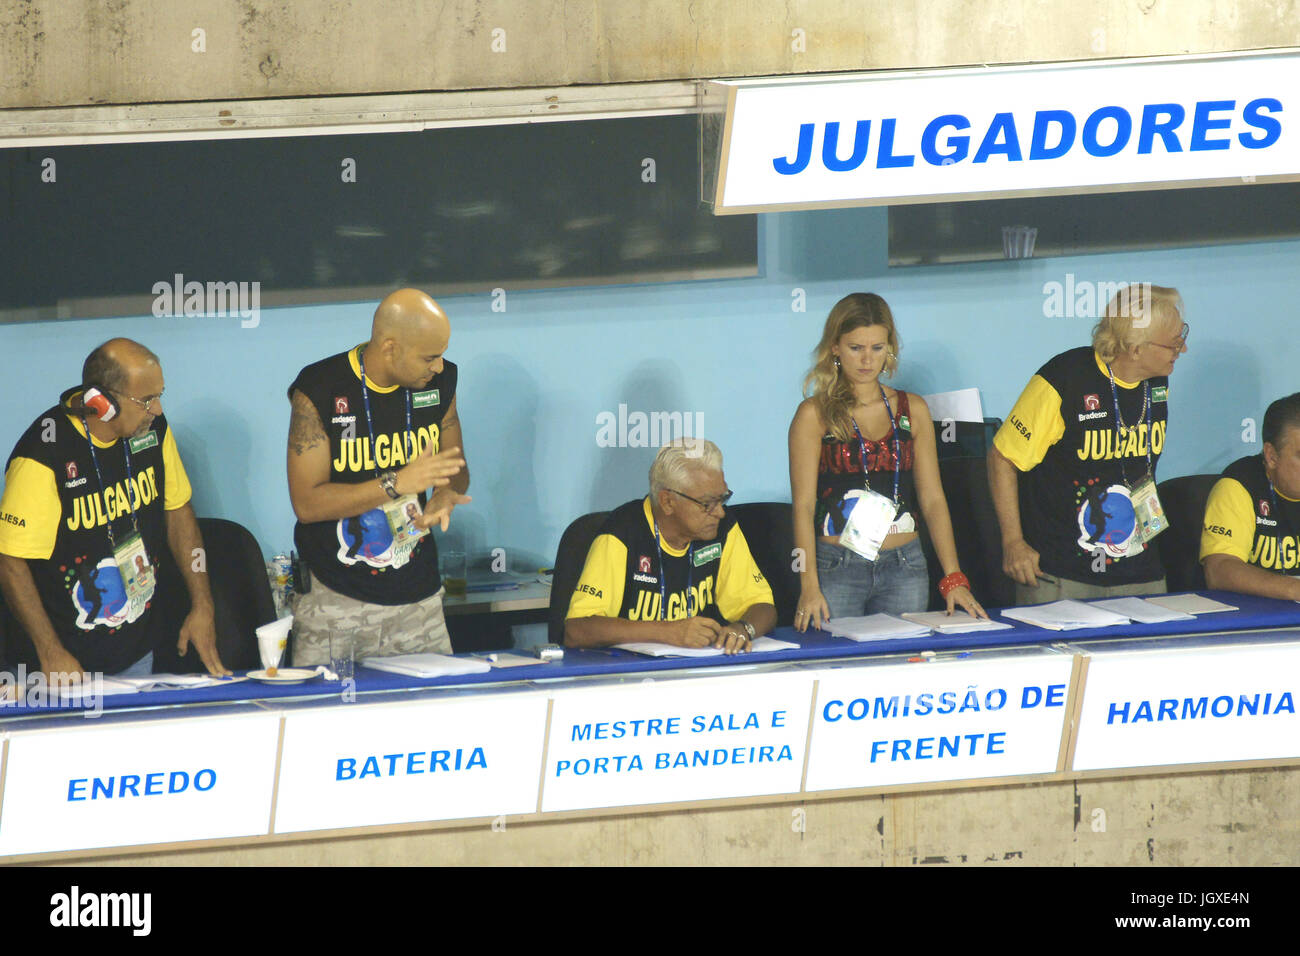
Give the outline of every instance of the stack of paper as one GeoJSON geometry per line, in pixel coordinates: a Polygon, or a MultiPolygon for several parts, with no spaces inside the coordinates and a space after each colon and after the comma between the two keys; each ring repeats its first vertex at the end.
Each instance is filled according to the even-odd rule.
{"type": "Polygon", "coordinates": [[[1193,593],[1173,595],[1163,595],[1147,599],[1151,602],[1168,609],[1194,615],[1218,612],[1239,610],[1238,607],[1227,604],[1193,593]]]}
{"type": "MultiPolygon", "coordinates": [[[[653,657],[703,657],[722,655],[722,649],[710,646],[699,648],[690,648],[653,642],[629,642],[613,646],[618,648],[653,657]]],[[[750,653],[758,653],[797,648],[798,644],[766,637],[760,637],[752,640],[750,653]]]]}
{"type": "Polygon", "coordinates": [[[366,667],[414,677],[429,678],[443,676],[485,673],[490,671],[491,665],[486,661],[474,658],[462,658],[430,653],[421,653],[382,658],[376,657],[364,658],[359,662],[366,667]]]}
{"type": "Polygon", "coordinates": [[[1134,621],[1145,623],[1160,623],[1178,620],[1195,620],[1194,615],[1172,610],[1153,602],[1137,597],[1125,597],[1089,602],[1095,607],[1099,607],[1125,616],[1134,621]]]}
{"type": "Polygon", "coordinates": [[[881,613],[858,617],[838,618],[830,621],[826,629],[834,636],[847,638],[858,642],[927,636],[932,632],[929,627],[903,620],[897,617],[881,613]]]}
{"type": "Polygon", "coordinates": [[[1131,623],[1127,617],[1096,606],[1073,600],[1063,600],[1031,607],[1005,609],[1000,612],[1005,617],[1052,630],[1068,630],[1123,625],[1131,623]]]}
{"type": "Polygon", "coordinates": [[[500,668],[506,668],[522,666],[531,666],[543,663],[539,658],[505,652],[486,652],[474,655],[475,656],[488,661],[491,667],[500,668]]]}
{"type": "Polygon", "coordinates": [[[977,618],[963,610],[955,610],[951,616],[942,611],[930,612],[907,612],[901,616],[907,620],[928,627],[941,634],[947,634],[1008,629],[1013,628],[1010,624],[989,619],[977,618]]]}
{"type": "Polygon", "coordinates": [[[104,696],[150,691],[200,688],[247,680],[243,677],[222,678],[201,674],[154,674],[141,677],[124,677],[104,676],[96,680],[88,680],[81,684],[59,685],[59,698],[66,701],[75,701],[87,695],[104,696]]]}
{"type": "Polygon", "coordinates": [[[619,644],[613,646],[617,648],[652,657],[667,657],[671,656],[690,657],[705,657],[721,655],[723,651],[719,648],[708,646],[696,648],[684,647],[653,642],[628,642],[619,644]]]}

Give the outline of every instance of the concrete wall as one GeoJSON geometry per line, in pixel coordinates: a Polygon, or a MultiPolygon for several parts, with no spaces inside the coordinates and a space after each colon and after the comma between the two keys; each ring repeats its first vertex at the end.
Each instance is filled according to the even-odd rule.
{"type": "Polygon", "coordinates": [[[70,861],[80,865],[150,864],[219,866],[310,865],[787,865],[921,866],[938,865],[1123,866],[1275,866],[1300,864],[1300,768],[1286,768],[1112,779],[905,794],[523,824],[506,820],[503,830],[487,826],[266,845],[192,850],[130,857],[101,857],[70,861]]]}
{"type": "Polygon", "coordinates": [[[672,79],[1214,52],[1300,45],[1300,4],[1293,0],[1262,3],[1249,0],[1080,0],[1066,3],[1029,0],[791,0],[787,2],[644,0],[400,0],[8,0],[0,5],[0,109],[414,91],[556,86],[672,79]]]}

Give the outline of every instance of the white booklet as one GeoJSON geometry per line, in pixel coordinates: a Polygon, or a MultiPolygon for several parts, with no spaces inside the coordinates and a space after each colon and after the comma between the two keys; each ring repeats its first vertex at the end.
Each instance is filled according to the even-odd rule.
{"type": "Polygon", "coordinates": [[[359,663],[369,668],[410,676],[426,678],[442,676],[484,673],[491,671],[491,666],[487,661],[470,657],[456,657],[431,653],[422,653],[384,657],[370,657],[362,659],[359,663]]]}
{"type": "Polygon", "coordinates": [[[964,610],[956,609],[951,616],[942,611],[928,612],[906,612],[901,615],[905,619],[930,628],[939,633],[944,634],[1011,629],[1014,625],[990,619],[977,618],[964,610]]]}
{"type": "Polygon", "coordinates": [[[1179,620],[1195,620],[1194,615],[1173,610],[1139,597],[1124,597],[1090,602],[1093,606],[1107,609],[1141,623],[1160,623],[1179,620]]]}
{"type": "Polygon", "coordinates": [[[537,665],[544,662],[537,657],[500,651],[496,652],[484,652],[473,655],[489,662],[490,666],[496,668],[505,668],[537,665]]]}
{"type": "Polygon", "coordinates": [[[834,636],[846,638],[860,642],[867,641],[928,636],[931,632],[931,628],[887,614],[879,613],[865,616],[835,618],[828,622],[826,629],[834,636]]]}
{"type": "Polygon", "coordinates": [[[1004,609],[1000,612],[1004,617],[1052,630],[1066,630],[1123,625],[1131,623],[1128,617],[1105,609],[1074,600],[1062,600],[1042,605],[1004,609]]]}
{"type": "Polygon", "coordinates": [[[1195,615],[1218,612],[1239,610],[1240,608],[1227,604],[1193,593],[1188,594],[1162,595],[1150,598],[1148,600],[1165,608],[1172,610],[1195,615]]]}
{"type": "MultiPolygon", "coordinates": [[[[723,655],[722,649],[710,646],[699,648],[689,648],[655,642],[629,642],[616,645],[614,647],[653,657],[705,657],[723,655]]],[[[799,644],[766,637],[758,637],[752,641],[750,653],[759,653],[798,648],[799,644]]]]}
{"type": "Polygon", "coordinates": [[[162,673],[139,677],[102,676],[97,686],[92,680],[80,685],[59,685],[59,695],[61,700],[76,700],[88,694],[106,696],[149,691],[191,689],[245,681],[246,677],[216,677],[204,674],[167,674],[162,673]]]}

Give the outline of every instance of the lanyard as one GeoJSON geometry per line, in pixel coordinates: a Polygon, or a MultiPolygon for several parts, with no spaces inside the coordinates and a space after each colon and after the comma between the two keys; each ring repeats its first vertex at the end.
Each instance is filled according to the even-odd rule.
{"type": "MultiPolygon", "coordinates": [[[[890,418],[893,450],[893,501],[896,507],[899,505],[899,493],[901,460],[897,424],[889,402],[882,386],[880,386],[881,396],[890,418]]],[[[851,417],[860,448],[860,457],[868,490],[870,489],[869,477],[867,463],[866,443],[855,419],[851,417]]]]}
{"type": "Polygon", "coordinates": [[[1274,484],[1270,478],[1269,483],[1270,497],[1272,505],[1272,513],[1271,517],[1276,521],[1280,534],[1281,523],[1282,519],[1279,510],[1274,484]]]}
{"type": "MultiPolygon", "coordinates": [[[[1119,461],[1124,482],[1128,484],[1122,449],[1124,442],[1124,434],[1128,429],[1122,419],[1118,397],[1118,392],[1113,372],[1108,362],[1107,369],[1110,379],[1116,422],[1116,434],[1117,442],[1116,455],[1119,461]]],[[[1138,420],[1132,428],[1136,429],[1146,421],[1150,408],[1150,391],[1149,380],[1143,380],[1143,405],[1138,420]]],[[[1147,450],[1146,454],[1148,465],[1148,473],[1153,475],[1153,469],[1151,451],[1151,437],[1148,433],[1147,450]]]]}
{"type": "MultiPolygon", "coordinates": [[[[375,454],[375,438],[373,428],[370,402],[363,357],[364,347],[358,352],[358,362],[361,374],[361,383],[372,457],[375,454]]],[[[410,390],[403,388],[405,398],[406,428],[402,441],[405,451],[405,442],[407,435],[412,434],[412,402],[410,390]]],[[[418,449],[418,440],[413,440],[412,458],[418,449]]],[[[380,475],[376,459],[376,477],[380,475]]]]}
{"type": "MultiPolygon", "coordinates": [[[[664,558],[660,540],[660,534],[656,521],[654,527],[658,554],[661,600],[658,619],[664,621],[666,613],[666,577],[664,567],[664,558]]],[[[687,616],[692,618],[695,614],[695,598],[692,581],[693,555],[694,545],[693,540],[688,547],[687,558],[687,585],[688,603],[687,616]]]]}
{"type": "MultiPolygon", "coordinates": [[[[81,418],[90,449],[92,461],[96,473],[102,500],[105,490],[105,485],[97,456],[95,445],[86,419],[83,414],[81,418]]],[[[121,439],[125,460],[128,490],[127,495],[128,499],[130,495],[130,486],[136,485],[137,502],[139,492],[133,476],[129,448],[129,439],[121,439]]],[[[127,505],[129,510],[135,535],[141,536],[135,509],[128,500],[127,505]]],[[[106,529],[111,551],[116,553],[115,537],[113,533],[111,520],[106,520],[106,529]]]]}

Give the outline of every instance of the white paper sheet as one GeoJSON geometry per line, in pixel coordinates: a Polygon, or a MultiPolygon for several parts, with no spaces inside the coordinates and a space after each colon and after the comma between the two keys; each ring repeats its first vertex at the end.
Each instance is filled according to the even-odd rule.
{"type": "Polygon", "coordinates": [[[834,636],[843,637],[860,642],[865,641],[928,636],[931,632],[931,628],[882,613],[863,616],[832,619],[825,628],[834,636]]]}
{"type": "Polygon", "coordinates": [[[924,396],[933,421],[939,423],[946,419],[957,421],[983,423],[982,404],[978,388],[968,388],[959,390],[933,394],[924,396]]]}
{"type": "MultiPolygon", "coordinates": [[[[654,657],[705,657],[721,655],[723,650],[711,646],[700,648],[688,648],[654,642],[631,642],[613,645],[618,648],[654,657]]],[[[752,641],[750,653],[758,653],[797,648],[799,644],[766,637],[758,637],[752,641]]]]}
{"type": "Polygon", "coordinates": [[[486,661],[474,658],[455,657],[430,653],[402,655],[383,658],[376,657],[364,658],[359,663],[369,668],[410,676],[427,678],[431,677],[485,673],[491,671],[491,665],[486,661]]]}
{"type": "Polygon", "coordinates": [[[1063,600],[1046,604],[1028,607],[1005,609],[1001,611],[1002,616],[1051,630],[1066,630],[1123,625],[1132,622],[1126,617],[1108,610],[1073,600],[1063,600]]]}
{"type": "Polygon", "coordinates": [[[1148,600],[1165,608],[1194,615],[1238,610],[1240,608],[1227,604],[1193,593],[1176,595],[1162,595],[1150,598],[1148,600]]]}
{"type": "Polygon", "coordinates": [[[944,611],[926,612],[908,612],[901,615],[905,619],[930,628],[939,633],[945,634],[1010,629],[1014,625],[994,620],[977,618],[963,610],[955,610],[950,617],[944,611]]]}
{"type": "Polygon", "coordinates": [[[1101,607],[1142,623],[1160,623],[1178,620],[1195,620],[1194,615],[1172,610],[1139,597],[1123,597],[1089,602],[1094,606],[1101,607]]]}

